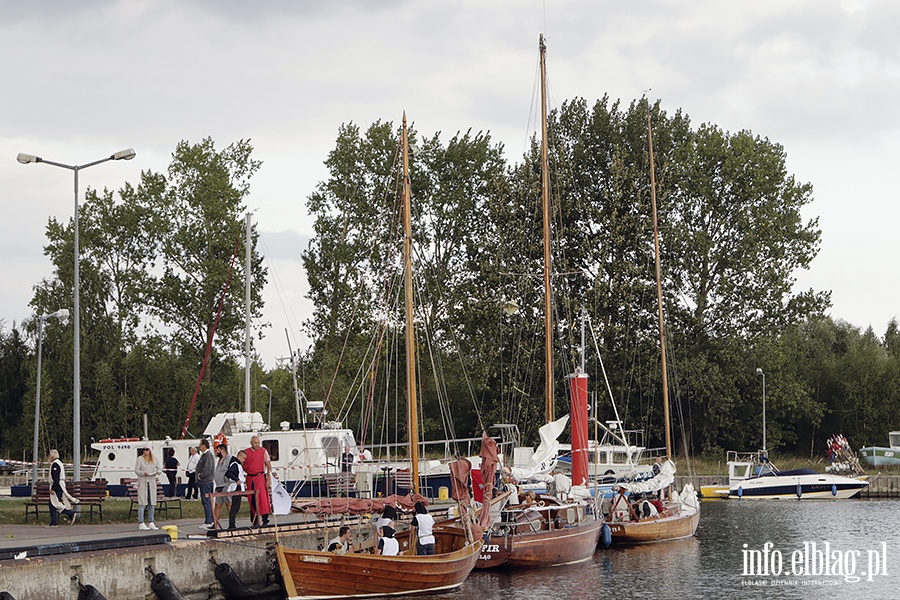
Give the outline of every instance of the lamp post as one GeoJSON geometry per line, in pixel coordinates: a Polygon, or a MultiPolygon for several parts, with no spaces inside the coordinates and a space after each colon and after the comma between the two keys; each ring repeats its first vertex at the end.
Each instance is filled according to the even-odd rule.
{"type": "Polygon", "coordinates": [[[79,269],[79,218],[78,175],[80,170],[112,160],[131,160],[137,155],[133,149],[128,148],[102,159],[80,165],[70,165],[44,159],[38,156],[22,153],[17,154],[17,161],[22,164],[42,163],[74,171],[74,271],[73,332],[74,341],[73,390],[73,446],[74,480],[79,482],[81,473],[80,428],[80,292],[79,269]]]}
{"type": "Polygon", "coordinates": [[[271,431],[271,414],[272,394],[272,390],[263,383],[260,388],[269,392],[268,416],[268,426],[271,431]]]}
{"type": "MultiPolygon", "coordinates": [[[[36,389],[35,414],[34,423],[33,458],[32,486],[36,486],[38,473],[39,453],[39,425],[42,366],[41,368],[42,352],[42,337],[44,324],[48,318],[57,318],[63,322],[69,317],[69,311],[65,309],[61,309],[50,314],[39,316],[38,321],[38,343],[37,366],[36,389]]],[[[33,491],[37,488],[33,487],[33,491]]]]}
{"type": "Polygon", "coordinates": [[[762,404],[763,408],[762,415],[763,437],[763,454],[765,457],[767,448],[766,447],[766,393],[765,374],[761,368],[756,368],[756,374],[762,376],[762,404]]]}

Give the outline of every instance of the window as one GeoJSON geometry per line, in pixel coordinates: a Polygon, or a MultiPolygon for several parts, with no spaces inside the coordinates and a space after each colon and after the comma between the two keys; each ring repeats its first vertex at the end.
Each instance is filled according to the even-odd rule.
{"type": "Polygon", "coordinates": [[[279,460],[279,446],[277,438],[272,440],[264,440],[261,445],[267,450],[270,456],[270,460],[273,462],[279,460]]]}

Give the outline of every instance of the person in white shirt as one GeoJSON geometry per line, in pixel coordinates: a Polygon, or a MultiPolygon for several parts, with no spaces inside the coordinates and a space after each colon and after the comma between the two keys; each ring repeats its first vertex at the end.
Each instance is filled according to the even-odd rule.
{"type": "Polygon", "coordinates": [[[188,480],[184,498],[187,500],[197,500],[199,496],[199,492],[196,480],[196,470],[200,457],[196,447],[192,446],[189,450],[189,458],[186,467],[186,472],[188,480]]]}
{"type": "Polygon", "coordinates": [[[349,526],[342,526],[339,530],[339,536],[331,540],[327,547],[327,551],[342,555],[349,551],[352,538],[349,526]]]}
{"type": "Polygon", "coordinates": [[[399,554],[399,542],[394,537],[394,529],[389,526],[384,526],[382,529],[382,537],[379,539],[378,544],[377,553],[386,556],[395,556],[399,554]]]}
{"type": "Polygon", "coordinates": [[[416,514],[411,523],[417,538],[416,547],[416,551],[417,555],[435,555],[435,538],[433,534],[434,519],[428,512],[426,507],[423,502],[419,501],[415,505],[416,514]]]}

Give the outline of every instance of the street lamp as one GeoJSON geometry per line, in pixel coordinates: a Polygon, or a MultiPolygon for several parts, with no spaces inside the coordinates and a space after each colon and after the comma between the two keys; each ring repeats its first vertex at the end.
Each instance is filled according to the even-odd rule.
{"type": "Polygon", "coordinates": [[[117,152],[105,158],[80,165],[70,165],[44,159],[38,156],[22,153],[17,154],[17,161],[22,164],[42,163],[74,171],[74,270],[73,335],[74,339],[73,432],[73,443],[74,481],[80,481],[81,465],[80,436],[81,432],[80,421],[80,294],[79,267],[79,212],[78,189],[78,175],[80,170],[112,160],[131,160],[137,155],[133,149],[129,148],[117,152]]]}
{"type": "Polygon", "coordinates": [[[766,456],[766,397],[765,374],[761,368],[756,368],[756,374],[762,376],[762,394],[763,408],[762,415],[763,437],[763,456],[766,456]]]}
{"type": "Polygon", "coordinates": [[[69,316],[69,311],[65,309],[60,309],[53,313],[45,315],[39,316],[38,321],[38,346],[37,363],[36,396],[34,426],[33,455],[32,491],[36,491],[36,486],[38,474],[39,451],[38,447],[39,435],[39,424],[42,368],[41,366],[42,354],[42,337],[44,324],[48,318],[57,318],[64,322],[69,316]]]}
{"type": "Polygon", "coordinates": [[[271,414],[272,394],[272,390],[264,384],[262,384],[260,389],[267,390],[269,393],[268,418],[268,426],[271,431],[271,414]]]}

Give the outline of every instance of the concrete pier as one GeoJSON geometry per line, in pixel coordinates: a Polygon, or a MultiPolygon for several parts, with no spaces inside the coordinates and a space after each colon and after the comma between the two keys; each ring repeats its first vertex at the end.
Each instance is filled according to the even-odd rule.
{"type": "MultiPolygon", "coordinates": [[[[271,572],[265,549],[276,541],[274,528],[238,531],[235,535],[220,531],[220,537],[207,537],[196,519],[167,522],[178,527],[178,540],[141,546],[0,560],[0,592],[7,591],[18,600],[78,599],[78,583],[93,585],[109,600],[153,599],[148,568],[157,573],[165,573],[186,598],[193,600],[224,598],[215,576],[213,563],[228,563],[248,586],[264,587],[271,572]]],[[[5,525],[0,528],[0,549],[59,544],[81,544],[93,540],[121,540],[144,536],[160,538],[160,531],[139,532],[133,523],[49,528],[32,525],[5,525]]],[[[279,518],[278,538],[287,547],[318,549],[335,535],[341,523],[353,526],[355,541],[360,542],[375,533],[369,519],[338,520],[328,523],[312,522],[299,514],[279,518]]]]}

